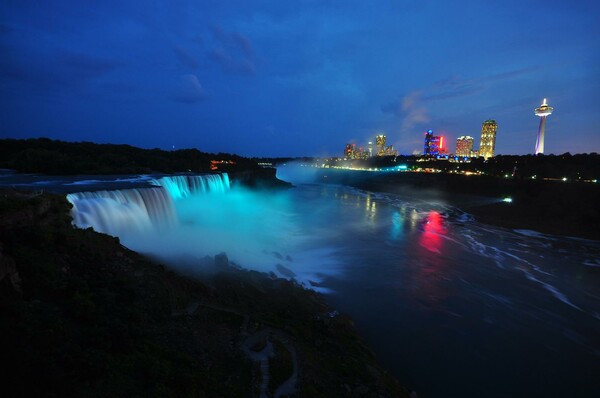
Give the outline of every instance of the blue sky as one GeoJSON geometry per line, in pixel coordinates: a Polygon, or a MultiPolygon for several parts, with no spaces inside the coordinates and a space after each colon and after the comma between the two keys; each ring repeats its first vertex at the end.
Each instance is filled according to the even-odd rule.
{"type": "Polygon", "coordinates": [[[546,153],[600,152],[600,44],[600,5],[592,1],[375,1],[65,1],[38,2],[5,0],[0,5],[0,137],[23,138],[44,136],[62,140],[125,143],[147,148],[195,148],[211,152],[232,152],[248,156],[340,156],[347,141],[363,144],[380,132],[403,154],[422,148],[423,131],[431,128],[453,143],[459,135],[473,135],[478,147],[481,123],[489,117],[498,120],[497,154],[524,154],[533,152],[539,122],[532,111],[546,97],[555,110],[546,127],[546,153]]]}

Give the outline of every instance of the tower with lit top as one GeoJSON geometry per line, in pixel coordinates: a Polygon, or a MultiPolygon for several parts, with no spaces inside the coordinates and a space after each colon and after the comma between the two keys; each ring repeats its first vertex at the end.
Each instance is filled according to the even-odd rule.
{"type": "Polygon", "coordinates": [[[545,131],[546,117],[553,113],[553,107],[548,106],[546,97],[544,98],[542,103],[539,107],[535,109],[535,114],[540,117],[540,122],[537,137],[535,150],[535,154],[543,154],[544,150],[544,139],[545,131]]]}

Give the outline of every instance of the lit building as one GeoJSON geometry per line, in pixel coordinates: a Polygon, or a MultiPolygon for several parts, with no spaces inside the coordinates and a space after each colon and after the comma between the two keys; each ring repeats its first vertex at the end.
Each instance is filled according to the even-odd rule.
{"type": "Polygon", "coordinates": [[[481,139],[479,151],[479,155],[487,159],[494,156],[497,127],[497,121],[489,119],[482,123],[481,135],[481,139]]]}
{"type": "Polygon", "coordinates": [[[471,157],[473,152],[473,145],[474,139],[470,136],[460,136],[456,142],[456,150],[455,155],[462,157],[471,157]]]}
{"type": "Polygon", "coordinates": [[[545,97],[540,107],[536,108],[535,111],[536,116],[540,117],[540,122],[537,137],[535,150],[535,154],[543,154],[544,150],[544,140],[546,117],[553,113],[553,108],[547,105],[547,101],[545,97]]]}
{"type": "Polygon", "coordinates": [[[393,146],[387,146],[386,148],[386,136],[381,134],[376,136],[376,140],[377,156],[397,156],[397,151],[393,149],[393,146]]]}
{"type": "Polygon", "coordinates": [[[368,152],[366,151],[361,147],[357,148],[355,144],[346,144],[344,151],[344,159],[348,160],[349,159],[367,159],[368,157],[368,152]]]}
{"type": "Polygon", "coordinates": [[[385,150],[386,139],[386,136],[384,135],[377,135],[376,138],[377,155],[381,157],[385,150]]]}
{"type": "Polygon", "coordinates": [[[368,143],[368,151],[369,157],[372,157],[373,155],[373,143],[374,142],[370,141],[368,143]]]}
{"type": "Polygon", "coordinates": [[[356,149],[356,145],[354,144],[349,144],[346,144],[344,151],[344,158],[347,159],[352,159],[354,158],[354,154],[356,149]]]}
{"type": "Polygon", "coordinates": [[[438,156],[440,153],[440,149],[443,148],[443,137],[435,136],[433,134],[433,130],[429,129],[425,134],[424,150],[423,152],[424,156],[438,156]]]}
{"type": "Polygon", "coordinates": [[[368,159],[369,157],[369,152],[362,147],[357,148],[359,149],[355,149],[354,155],[354,159],[368,159]]]}

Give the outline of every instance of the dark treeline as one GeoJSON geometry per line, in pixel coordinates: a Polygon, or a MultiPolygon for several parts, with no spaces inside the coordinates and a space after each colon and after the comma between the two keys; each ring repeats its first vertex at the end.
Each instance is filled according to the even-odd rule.
{"type": "Polygon", "coordinates": [[[97,144],[89,142],[67,142],[43,138],[22,140],[10,139],[0,140],[0,168],[14,169],[20,172],[40,173],[60,175],[81,174],[123,174],[161,172],[165,173],[186,172],[206,172],[211,171],[211,160],[235,162],[232,164],[228,163],[218,164],[219,170],[229,171],[255,169],[259,167],[255,162],[246,158],[226,153],[211,154],[202,152],[196,149],[187,149],[172,151],[166,151],[159,149],[143,149],[127,145],[103,144],[97,144]]]}
{"type": "MultiPolygon", "coordinates": [[[[409,169],[424,168],[438,169],[446,172],[459,170],[463,171],[482,172],[488,175],[503,177],[507,176],[518,179],[528,179],[534,176],[539,179],[546,178],[552,178],[559,179],[566,178],[571,181],[600,179],[600,155],[596,153],[571,155],[569,152],[561,155],[499,155],[487,160],[483,158],[474,158],[468,163],[449,162],[448,160],[430,160],[424,161],[417,156],[375,157],[364,160],[350,160],[328,161],[328,164],[342,166],[344,165],[367,168],[371,167],[378,168],[395,167],[401,165],[407,165],[409,169]]],[[[313,159],[313,162],[321,163],[325,160],[313,159]]]]}
{"type": "Polygon", "coordinates": [[[475,159],[465,167],[471,170],[479,170],[491,175],[502,176],[508,175],[517,178],[529,178],[535,176],[538,178],[567,178],[572,181],[582,179],[580,180],[597,179],[600,175],[600,156],[596,153],[571,155],[569,152],[561,155],[525,155],[521,156],[509,155],[499,155],[489,159],[486,161],[482,158],[475,159]]]}

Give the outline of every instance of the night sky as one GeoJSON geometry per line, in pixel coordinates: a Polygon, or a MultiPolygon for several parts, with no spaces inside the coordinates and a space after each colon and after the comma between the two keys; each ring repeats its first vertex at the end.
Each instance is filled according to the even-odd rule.
{"type": "Polygon", "coordinates": [[[490,117],[499,121],[496,154],[527,154],[534,150],[539,119],[532,112],[545,96],[555,109],[546,126],[546,154],[600,152],[600,1],[427,1],[155,1],[1,1],[0,8],[0,138],[48,137],[63,140],[129,144],[146,148],[195,148],[210,152],[231,152],[249,156],[340,156],[347,141],[362,145],[379,132],[404,155],[422,149],[423,132],[429,128],[445,136],[452,152],[458,135],[472,135],[478,148],[481,123],[490,117]]]}

